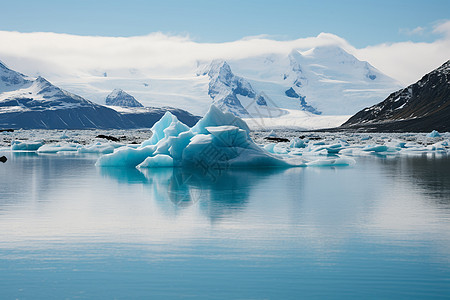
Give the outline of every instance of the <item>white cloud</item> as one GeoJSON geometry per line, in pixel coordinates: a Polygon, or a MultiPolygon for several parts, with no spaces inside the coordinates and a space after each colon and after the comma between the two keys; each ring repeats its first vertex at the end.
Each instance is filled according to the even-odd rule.
{"type": "Polygon", "coordinates": [[[363,49],[358,49],[356,55],[361,59],[369,61],[373,65],[388,75],[397,79],[404,84],[410,84],[419,80],[422,76],[443,64],[445,62],[450,59],[450,20],[439,23],[434,28],[433,33],[441,35],[435,42],[424,43],[426,42],[403,42],[370,46],[363,49]]]}
{"type": "Polygon", "coordinates": [[[24,33],[0,31],[0,60],[10,61],[24,72],[36,67],[21,63],[22,60],[27,62],[34,61],[40,62],[38,67],[43,67],[47,63],[54,68],[60,67],[64,70],[83,71],[98,69],[142,68],[162,72],[193,66],[197,60],[207,61],[217,58],[229,59],[234,58],[242,58],[267,53],[288,53],[294,48],[307,49],[318,45],[335,44],[349,47],[343,39],[331,34],[322,34],[317,37],[300,39],[291,41],[277,41],[261,37],[254,37],[226,43],[196,43],[186,37],[170,36],[159,33],[154,33],[146,36],[128,37],[114,37],[80,36],[51,33],[24,33]]]}
{"type": "Polygon", "coordinates": [[[413,35],[423,35],[425,31],[425,28],[420,26],[419,26],[415,28],[411,30],[412,29],[406,29],[404,28],[399,30],[400,33],[412,36],[413,35]]]}
{"type": "Polygon", "coordinates": [[[440,34],[445,35],[443,36],[449,37],[450,35],[450,20],[446,20],[446,21],[441,22],[434,26],[433,33],[440,34]]]}
{"type": "Polygon", "coordinates": [[[70,75],[79,76],[88,73],[128,69],[136,69],[148,76],[182,76],[190,73],[198,61],[207,61],[218,58],[227,59],[242,58],[270,53],[288,53],[293,49],[305,50],[322,45],[339,45],[362,60],[366,60],[383,72],[406,84],[415,81],[427,72],[449,59],[450,39],[450,20],[436,25],[434,32],[443,36],[432,43],[421,43],[407,42],[377,45],[357,50],[345,40],[333,34],[323,33],[317,36],[287,41],[277,41],[265,36],[258,36],[227,43],[198,43],[185,36],[170,36],[159,33],[153,33],[145,36],[121,37],[78,36],[74,35],[50,33],[27,33],[0,31],[0,59],[18,71],[32,75],[40,74],[50,77],[66,76],[70,75]]]}

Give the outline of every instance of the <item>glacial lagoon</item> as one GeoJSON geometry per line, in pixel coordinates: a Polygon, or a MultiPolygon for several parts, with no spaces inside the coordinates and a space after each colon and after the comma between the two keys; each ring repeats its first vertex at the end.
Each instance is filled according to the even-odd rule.
{"type": "Polygon", "coordinates": [[[100,168],[95,166],[99,154],[66,153],[52,154],[3,150],[0,154],[7,156],[8,161],[0,166],[2,189],[0,196],[0,287],[3,299],[77,299],[81,298],[108,299],[428,299],[448,298],[450,292],[450,158],[447,154],[429,153],[395,156],[377,154],[355,157],[356,164],[344,167],[277,168],[221,170],[213,176],[205,176],[201,171],[179,168],[142,169],[130,168],[100,168]]]}

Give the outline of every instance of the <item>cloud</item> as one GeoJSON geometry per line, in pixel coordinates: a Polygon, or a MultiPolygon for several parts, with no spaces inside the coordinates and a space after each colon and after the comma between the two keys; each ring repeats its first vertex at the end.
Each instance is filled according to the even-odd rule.
{"type": "MultiPolygon", "coordinates": [[[[155,73],[163,72],[173,73],[174,69],[187,69],[195,65],[197,61],[207,61],[219,58],[226,59],[236,59],[271,53],[289,53],[293,48],[308,49],[316,46],[334,44],[344,47],[350,47],[346,41],[332,34],[321,34],[316,37],[299,39],[290,41],[278,41],[261,36],[249,38],[227,43],[196,43],[187,37],[170,36],[159,33],[155,33],[144,36],[128,37],[115,37],[81,36],[51,33],[25,33],[0,31],[0,59],[10,61],[18,67],[20,71],[30,73],[35,66],[19,62],[24,61],[30,62],[35,60],[41,68],[47,63],[54,68],[60,68],[62,72],[69,70],[73,72],[88,72],[92,70],[129,69],[133,68],[140,69],[155,73]]],[[[44,73],[45,69],[37,71],[44,73]]]]}
{"type": "Polygon", "coordinates": [[[403,83],[412,83],[423,75],[449,59],[448,49],[450,49],[450,20],[438,24],[434,29],[435,33],[442,36],[432,43],[421,43],[407,42],[376,45],[360,49],[354,47],[341,37],[328,33],[322,33],[317,36],[285,41],[279,41],[267,36],[254,36],[232,42],[220,43],[200,43],[192,41],[188,36],[170,36],[158,32],[143,36],[127,37],[78,36],[74,35],[38,32],[27,33],[0,31],[0,59],[15,69],[26,74],[35,75],[39,74],[51,78],[76,76],[80,77],[104,72],[113,73],[117,71],[134,69],[146,76],[180,76],[191,75],[198,61],[208,61],[219,58],[224,59],[237,59],[272,53],[288,54],[292,49],[306,50],[322,45],[337,45],[361,59],[367,61],[382,71],[403,83]]]}
{"type": "Polygon", "coordinates": [[[439,22],[438,24],[434,26],[433,33],[437,34],[441,34],[447,37],[449,37],[450,35],[450,20],[446,20],[446,21],[439,22]]]}
{"type": "Polygon", "coordinates": [[[426,43],[424,42],[413,42],[385,43],[356,50],[356,56],[362,60],[366,60],[386,74],[398,80],[403,84],[407,85],[417,81],[424,75],[443,64],[445,62],[450,59],[450,20],[446,20],[435,25],[432,33],[440,35],[435,41],[426,43]]]}
{"type": "Polygon", "coordinates": [[[419,26],[415,28],[411,30],[412,29],[406,29],[404,28],[399,30],[400,33],[411,36],[414,35],[423,35],[425,31],[425,28],[420,26],[419,26]]]}

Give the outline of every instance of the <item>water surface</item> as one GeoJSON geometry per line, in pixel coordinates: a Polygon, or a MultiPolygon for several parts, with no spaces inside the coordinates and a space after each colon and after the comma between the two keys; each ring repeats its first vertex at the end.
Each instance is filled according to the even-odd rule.
{"type": "Polygon", "coordinates": [[[450,292],[450,158],[427,156],[386,158],[380,157],[359,157],[354,167],[230,170],[208,177],[192,170],[168,169],[141,171],[133,169],[99,168],[94,166],[97,156],[63,155],[43,155],[5,152],[8,162],[0,165],[1,192],[0,197],[0,295],[2,299],[74,298],[231,299],[388,299],[412,299],[449,298],[450,292]]]}

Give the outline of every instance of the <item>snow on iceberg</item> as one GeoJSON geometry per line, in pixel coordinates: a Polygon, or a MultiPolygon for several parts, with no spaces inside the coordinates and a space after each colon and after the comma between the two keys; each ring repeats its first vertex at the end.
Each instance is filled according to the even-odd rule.
{"type": "Polygon", "coordinates": [[[122,147],[109,154],[101,156],[95,165],[105,167],[151,167],[184,166],[202,168],[206,170],[212,168],[255,167],[268,167],[279,166],[283,167],[304,166],[303,161],[297,158],[276,156],[255,144],[249,136],[250,130],[244,121],[230,113],[225,113],[212,105],[207,113],[194,127],[190,128],[179,121],[175,116],[168,112],[152,127],[153,136],[148,140],[143,142],[138,148],[122,147]]]}

